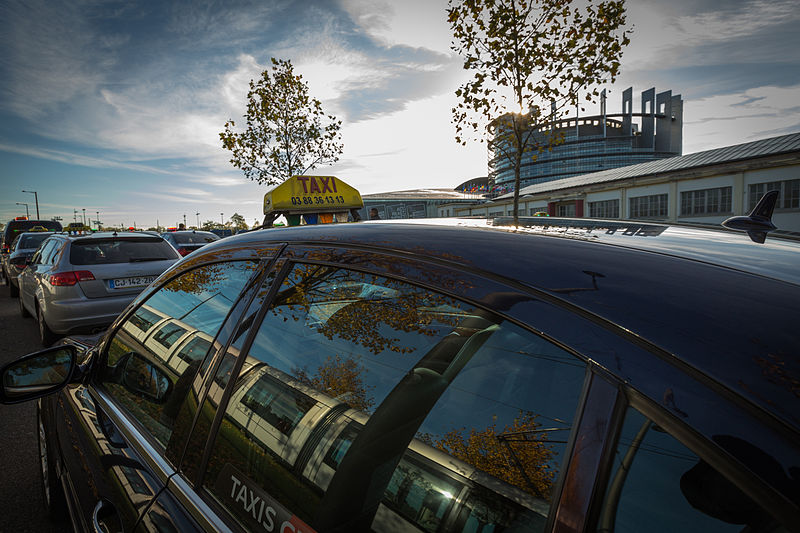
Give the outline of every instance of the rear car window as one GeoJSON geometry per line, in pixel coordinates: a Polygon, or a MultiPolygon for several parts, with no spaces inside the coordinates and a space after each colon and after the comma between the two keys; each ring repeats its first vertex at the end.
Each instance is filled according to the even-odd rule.
{"type": "Polygon", "coordinates": [[[174,234],[173,237],[177,244],[204,244],[219,240],[219,237],[213,234],[193,233],[188,233],[186,234],[174,234]]]}
{"type": "Polygon", "coordinates": [[[27,249],[38,248],[41,243],[52,234],[48,233],[40,233],[42,234],[25,235],[21,235],[19,244],[17,245],[17,249],[27,249]]]}
{"type": "Polygon", "coordinates": [[[74,265],[89,265],[168,260],[177,258],[176,253],[167,242],[161,239],[143,238],[127,238],[125,239],[96,239],[73,242],[70,251],[70,263],[74,265]]]}

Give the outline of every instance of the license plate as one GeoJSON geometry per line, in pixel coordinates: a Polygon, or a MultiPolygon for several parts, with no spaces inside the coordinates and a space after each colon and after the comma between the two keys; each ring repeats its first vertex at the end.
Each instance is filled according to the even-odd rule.
{"type": "Polygon", "coordinates": [[[156,278],[156,276],[140,276],[138,277],[133,277],[114,279],[110,280],[110,288],[115,289],[134,287],[146,286],[152,283],[156,278]]]}

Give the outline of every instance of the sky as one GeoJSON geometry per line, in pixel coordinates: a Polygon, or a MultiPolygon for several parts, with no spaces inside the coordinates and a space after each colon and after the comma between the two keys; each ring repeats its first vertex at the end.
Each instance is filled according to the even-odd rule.
{"type": "MultiPolygon", "coordinates": [[[[231,162],[218,137],[228,119],[240,120],[245,111],[248,82],[269,66],[271,57],[290,60],[324,110],[341,120],[344,151],[335,165],[315,168],[312,174],[337,176],[365,194],[421,188],[449,188],[487,173],[487,152],[483,144],[457,145],[450,109],[456,104],[455,89],[470,77],[450,47],[451,35],[446,16],[447,0],[237,0],[215,1],[59,0],[0,0],[0,222],[25,214],[25,202],[34,218],[36,193],[41,218],[101,220],[104,225],[148,227],[225,220],[237,212],[250,224],[261,219],[262,196],[270,187],[251,182],[231,162]]],[[[620,113],[622,90],[633,86],[635,112],[643,89],[670,90],[684,99],[683,154],[692,153],[800,131],[800,0],[627,0],[628,26],[633,30],[616,83],[608,85],[608,113],[620,113]]],[[[599,105],[587,108],[585,114],[599,114],[599,105]]]]}

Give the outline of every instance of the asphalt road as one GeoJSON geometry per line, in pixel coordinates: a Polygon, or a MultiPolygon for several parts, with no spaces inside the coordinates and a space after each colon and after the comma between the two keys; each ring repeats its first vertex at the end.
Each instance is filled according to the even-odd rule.
{"type": "MultiPolygon", "coordinates": [[[[59,533],[72,531],[69,523],[55,524],[44,516],[35,419],[35,402],[8,406],[0,405],[0,532],[19,533],[26,532],[59,533]]],[[[28,353],[41,349],[35,320],[31,318],[22,318],[18,310],[16,298],[10,298],[8,288],[0,283],[0,366],[28,353]]]]}

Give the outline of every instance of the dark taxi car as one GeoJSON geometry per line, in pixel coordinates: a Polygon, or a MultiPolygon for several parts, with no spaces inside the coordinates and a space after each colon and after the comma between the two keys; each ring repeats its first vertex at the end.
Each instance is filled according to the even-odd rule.
{"type": "Polygon", "coordinates": [[[41,464],[48,510],[56,516],[68,509],[76,531],[206,531],[575,532],[787,532],[800,526],[800,243],[771,238],[758,245],[744,234],[647,224],[530,218],[517,227],[477,220],[370,222],[254,231],[212,243],[173,266],[131,304],[101,338],[74,338],[5,367],[1,400],[9,404],[50,393],[37,404],[41,464]]]}
{"type": "Polygon", "coordinates": [[[208,231],[190,230],[184,230],[180,231],[161,232],[161,236],[175,248],[181,256],[185,256],[207,244],[220,239],[220,237],[213,233],[208,231]]]}

